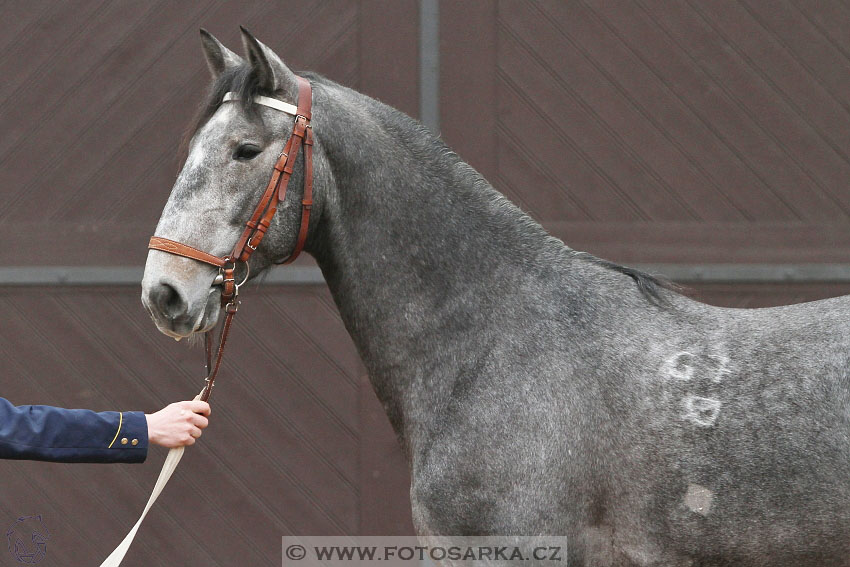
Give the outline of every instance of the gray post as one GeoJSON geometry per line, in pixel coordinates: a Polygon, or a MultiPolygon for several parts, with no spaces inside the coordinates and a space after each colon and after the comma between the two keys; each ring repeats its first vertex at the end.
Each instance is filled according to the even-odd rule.
{"type": "Polygon", "coordinates": [[[422,123],[436,135],[440,136],[440,110],[439,99],[440,95],[439,74],[439,0],[420,0],[419,45],[419,63],[420,71],[419,75],[420,89],[420,118],[422,123]]]}

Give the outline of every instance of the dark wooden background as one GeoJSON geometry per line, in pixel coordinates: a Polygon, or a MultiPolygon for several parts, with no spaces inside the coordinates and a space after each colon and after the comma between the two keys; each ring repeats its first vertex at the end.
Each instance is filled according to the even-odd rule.
{"type": "MultiPolygon", "coordinates": [[[[680,0],[508,1],[440,2],[440,119],[443,138],[507,195],[571,246],[628,263],[843,263],[850,255],[850,5],[836,0],[755,0],[699,2],[680,0]]],[[[417,116],[419,111],[419,2],[412,0],[304,0],[297,2],[156,1],[132,2],[6,0],[0,4],[0,266],[138,266],[179,166],[176,150],[186,123],[208,80],[196,30],[204,26],[233,48],[239,47],[238,24],[246,25],[296,69],[311,68],[417,116]]],[[[410,532],[407,473],[391,432],[330,297],[322,285],[251,288],[238,325],[216,394],[212,426],[200,444],[191,450],[138,536],[125,565],[278,565],[282,534],[386,534],[410,532]]],[[[201,353],[160,336],[140,306],[138,287],[0,287],[1,395],[18,404],[40,403],[97,409],[153,410],[198,391],[201,353]]],[[[45,565],[97,565],[122,538],[141,510],[166,452],[154,449],[144,466],[111,466],[0,462],[0,530],[22,515],[42,514],[52,533],[45,565]]],[[[714,304],[753,307],[807,300],[850,292],[845,282],[737,283],[693,284],[691,294],[714,304]]],[[[0,566],[17,564],[0,543],[0,566]]]]}

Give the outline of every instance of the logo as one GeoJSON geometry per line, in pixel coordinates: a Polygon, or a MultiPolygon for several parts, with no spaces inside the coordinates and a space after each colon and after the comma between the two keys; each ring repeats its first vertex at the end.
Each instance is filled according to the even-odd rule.
{"type": "Polygon", "coordinates": [[[6,533],[9,551],[19,563],[28,564],[36,564],[42,561],[46,555],[46,544],[50,537],[49,531],[43,522],[41,514],[34,516],[19,517],[6,533]]]}

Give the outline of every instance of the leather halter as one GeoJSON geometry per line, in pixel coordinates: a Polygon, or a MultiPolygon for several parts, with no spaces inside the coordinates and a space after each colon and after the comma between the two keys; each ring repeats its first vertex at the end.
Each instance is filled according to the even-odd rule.
{"type": "MultiPolygon", "coordinates": [[[[217,267],[220,272],[214,283],[222,285],[222,302],[226,315],[219,338],[215,364],[212,365],[212,331],[205,332],[206,370],[206,384],[200,396],[201,401],[208,400],[218,372],[231,323],[239,305],[238,297],[239,289],[248,277],[237,285],[234,274],[237,263],[243,262],[247,269],[249,259],[264,237],[276,212],[278,204],[285,199],[287,188],[300,148],[304,145],[304,188],[300,226],[295,247],[290,255],[281,264],[293,262],[303,249],[307,236],[312,205],[312,186],[313,182],[312,159],[313,136],[311,122],[312,89],[309,80],[296,76],[298,85],[298,106],[294,107],[279,100],[266,97],[255,97],[253,101],[296,116],[293,131],[278,158],[266,189],[241,235],[228,256],[219,257],[182,243],[156,236],[151,237],[148,248],[188,258],[217,267]]],[[[222,102],[238,99],[233,93],[227,93],[222,102]]]]}

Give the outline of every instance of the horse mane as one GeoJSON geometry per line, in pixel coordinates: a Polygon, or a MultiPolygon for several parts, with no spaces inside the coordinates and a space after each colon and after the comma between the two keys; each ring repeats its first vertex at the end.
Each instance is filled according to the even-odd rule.
{"type": "Polygon", "coordinates": [[[667,304],[667,299],[662,295],[661,290],[668,290],[679,293],[682,289],[679,285],[664,277],[648,273],[638,269],[600,258],[586,252],[571,250],[572,256],[579,259],[622,274],[631,278],[637,286],[642,295],[651,302],[657,305],[667,304]]]}

